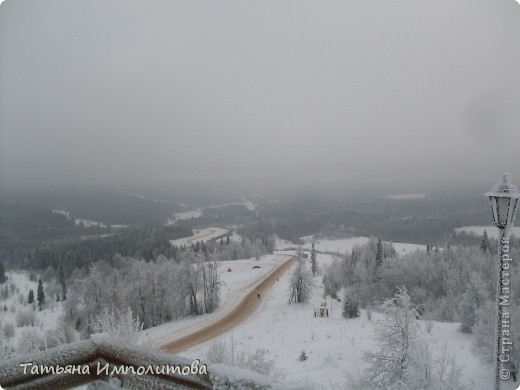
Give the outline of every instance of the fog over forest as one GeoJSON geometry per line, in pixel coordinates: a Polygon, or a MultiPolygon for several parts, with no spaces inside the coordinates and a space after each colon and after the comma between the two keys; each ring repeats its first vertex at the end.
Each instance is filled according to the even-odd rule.
{"type": "Polygon", "coordinates": [[[97,380],[109,380],[86,388],[236,388],[381,390],[395,389],[519,390],[520,344],[520,231],[515,190],[508,180],[520,187],[520,0],[153,0],[0,0],[0,388],[65,388],[97,380]],[[78,370],[98,364],[97,374],[76,376],[78,370]],[[503,177],[504,183],[484,196],[503,177]]]}
{"type": "Polygon", "coordinates": [[[419,1],[263,1],[259,2],[159,1],[52,1],[6,0],[0,10],[0,186],[23,185],[68,185],[175,180],[254,181],[316,180],[326,182],[348,180],[357,182],[478,180],[491,185],[508,169],[520,181],[520,110],[520,8],[515,1],[453,0],[419,1]]]}

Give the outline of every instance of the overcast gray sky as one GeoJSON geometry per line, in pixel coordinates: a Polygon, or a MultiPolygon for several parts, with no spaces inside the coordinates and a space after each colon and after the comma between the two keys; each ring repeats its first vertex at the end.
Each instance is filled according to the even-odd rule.
{"type": "Polygon", "coordinates": [[[364,177],[368,180],[394,179],[407,180],[464,176],[490,178],[492,184],[506,168],[520,184],[520,6],[513,0],[424,0],[252,1],[16,0],[6,0],[0,7],[0,182],[64,183],[86,181],[234,178],[279,178],[347,179],[364,177]]]}

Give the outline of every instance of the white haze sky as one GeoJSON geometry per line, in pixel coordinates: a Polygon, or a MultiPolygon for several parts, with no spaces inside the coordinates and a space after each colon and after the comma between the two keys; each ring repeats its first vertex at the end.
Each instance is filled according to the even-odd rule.
{"type": "Polygon", "coordinates": [[[331,0],[187,1],[81,0],[6,0],[0,7],[0,184],[106,182],[121,180],[208,179],[316,179],[417,180],[451,178],[487,178],[491,185],[508,169],[520,184],[520,6],[513,0],[331,0]]]}

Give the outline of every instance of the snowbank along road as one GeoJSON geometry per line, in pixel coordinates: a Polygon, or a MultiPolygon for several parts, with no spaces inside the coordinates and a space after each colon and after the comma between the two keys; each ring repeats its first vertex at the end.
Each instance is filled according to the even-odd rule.
{"type": "Polygon", "coordinates": [[[166,344],[161,347],[161,350],[170,353],[175,354],[194,346],[210,340],[234,328],[249,318],[259,307],[270,288],[284,272],[288,270],[298,257],[293,256],[276,268],[264,278],[258,282],[258,285],[251,290],[238,304],[234,309],[222,317],[219,318],[205,327],[197,330],[179,339],[166,344]]]}

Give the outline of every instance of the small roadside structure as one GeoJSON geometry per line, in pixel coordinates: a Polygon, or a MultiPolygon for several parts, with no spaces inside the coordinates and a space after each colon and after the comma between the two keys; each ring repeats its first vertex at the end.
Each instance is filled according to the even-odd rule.
{"type": "Polygon", "coordinates": [[[314,309],[314,316],[317,317],[329,317],[329,312],[325,302],[322,302],[319,308],[320,309],[314,309]]]}

